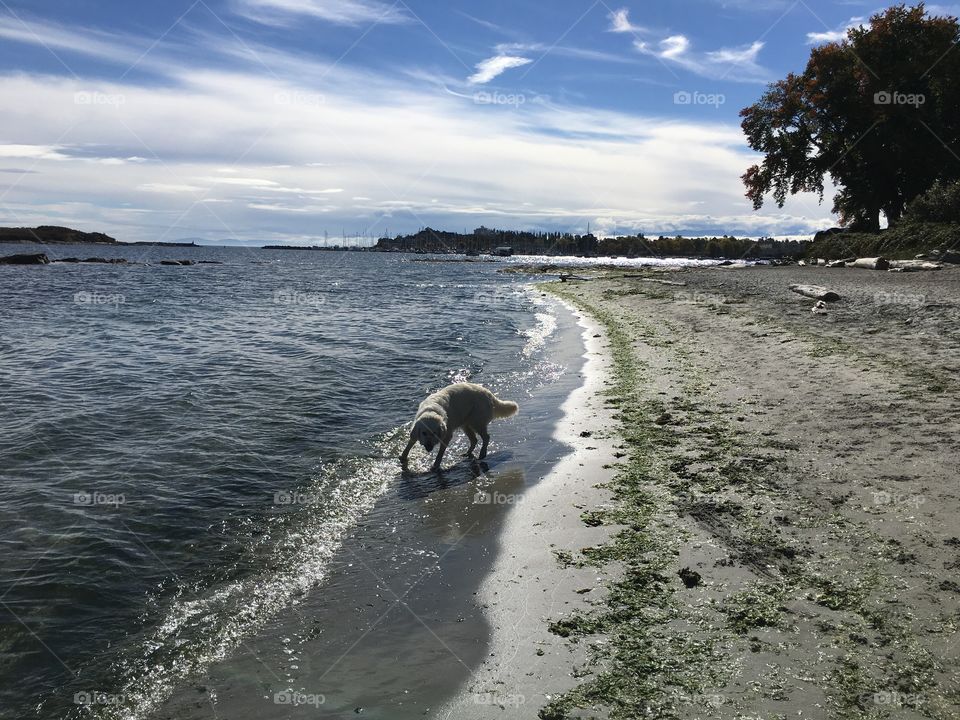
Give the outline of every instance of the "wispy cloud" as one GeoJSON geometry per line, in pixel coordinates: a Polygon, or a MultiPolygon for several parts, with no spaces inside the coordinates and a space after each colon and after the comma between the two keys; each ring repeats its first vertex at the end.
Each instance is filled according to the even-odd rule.
{"type": "Polygon", "coordinates": [[[765,44],[759,40],[745,46],[720,49],[703,53],[694,51],[691,41],[685,35],[677,34],[662,39],[656,42],[634,40],[634,46],[639,52],[677,65],[695,74],[714,79],[724,79],[755,82],[767,81],[771,73],[758,64],[758,57],[765,44]]]}
{"type": "Polygon", "coordinates": [[[610,32],[621,33],[632,33],[645,32],[644,28],[632,24],[629,18],[629,11],[625,8],[621,8],[610,13],[608,16],[611,22],[609,29],[610,32]]]}
{"type": "Polygon", "coordinates": [[[807,33],[807,43],[813,45],[834,42],[839,42],[847,38],[848,30],[859,26],[864,22],[865,18],[861,17],[854,17],[842,26],[834,29],[807,33]]]}
{"type": "Polygon", "coordinates": [[[489,82],[497,77],[509,69],[523,66],[532,63],[530,59],[518,56],[506,55],[501,54],[484,60],[476,65],[476,72],[467,79],[470,84],[484,84],[489,82]]]}
{"type": "Polygon", "coordinates": [[[375,0],[236,0],[235,8],[238,13],[257,22],[271,25],[288,26],[304,16],[340,25],[356,25],[364,23],[398,24],[411,21],[410,16],[399,8],[397,3],[389,4],[375,0]]]}

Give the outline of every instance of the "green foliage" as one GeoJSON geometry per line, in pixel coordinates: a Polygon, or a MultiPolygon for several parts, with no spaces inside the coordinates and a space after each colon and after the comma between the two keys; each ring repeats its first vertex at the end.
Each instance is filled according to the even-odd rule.
{"type": "Polygon", "coordinates": [[[802,75],[792,74],[770,86],[759,102],[741,111],[742,126],[751,147],[765,156],[761,164],[750,167],[742,178],[755,208],[761,208],[768,193],[782,207],[788,194],[813,191],[823,197],[827,175],[842,189],[834,198],[834,211],[840,214],[842,224],[858,230],[878,231],[881,211],[893,225],[900,219],[907,204],[938,181],[960,179],[960,55],[952,50],[960,38],[960,26],[955,18],[927,17],[923,3],[913,7],[897,5],[871,18],[869,26],[850,29],[847,39],[815,48],[802,75]]]}
{"type": "Polygon", "coordinates": [[[960,223],[960,182],[945,183],[938,180],[929,190],[917,197],[908,206],[903,219],[915,222],[954,223],[960,223]]]}
{"type": "Polygon", "coordinates": [[[780,258],[797,257],[803,254],[805,243],[798,241],[779,241],[771,239],[758,240],[728,236],[716,237],[661,237],[654,239],[638,235],[621,237],[605,238],[600,243],[599,252],[604,255],[622,255],[640,257],[692,257],[717,258],[780,258]]]}
{"type": "Polygon", "coordinates": [[[960,222],[948,223],[938,223],[916,222],[911,218],[906,216],[895,226],[878,233],[859,233],[853,232],[828,235],[818,238],[806,249],[806,256],[810,258],[840,259],[848,257],[872,257],[881,256],[891,259],[908,259],[919,253],[926,253],[938,248],[960,247],[960,222]]]}

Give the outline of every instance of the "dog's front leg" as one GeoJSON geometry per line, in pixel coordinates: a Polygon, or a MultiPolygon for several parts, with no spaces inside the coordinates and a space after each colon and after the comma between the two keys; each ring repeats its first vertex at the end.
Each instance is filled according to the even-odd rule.
{"type": "Polygon", "coordinates": [[[417,441],[415,437],[411,437],[405,449],[401,455],[400,458],[402,464],[407,465],[409,453],[417,441]]]}
{"type": "Polygon", "coordinates": [[[441,438],[438,453],[433,465],[433,470],[438,472],[441,468],[441,463],[445,452],[452,438],[452,433],[448,432],[441,438]]]}

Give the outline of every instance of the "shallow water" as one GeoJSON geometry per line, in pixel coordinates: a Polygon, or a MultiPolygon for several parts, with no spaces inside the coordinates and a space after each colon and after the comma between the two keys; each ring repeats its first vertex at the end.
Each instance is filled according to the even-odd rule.
{"type": "Polygon", "coordinates": [[[404,441],[403,428],[422,396],[452,380],[473,379],[520,403],[564,373],[546,347],[557,320],[521,277],[499,275],[497,263],[426,263],[398,255],[234,249],[45,247],[51,257],[121,256],[151,264],[0,267],[0,481],[5,491],[0,497],[0,644],[0,708],[11,717],[136,717],[161,704],[185,678],[201,672],[307,597],[326,578],[343,537],[400,482],[396,456],[404,441]],[[169,267],[154,264],[159,257],[217,261],[224,264],[169,267]]]}

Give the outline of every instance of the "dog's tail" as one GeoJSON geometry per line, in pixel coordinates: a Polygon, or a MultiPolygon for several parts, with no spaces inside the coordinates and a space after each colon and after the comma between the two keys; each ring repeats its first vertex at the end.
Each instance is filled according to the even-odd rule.
{"type": "Polygon", "coordinates": [[[510,401],[502,401],[494,397],[493,400],[493,410],[494,418],[501,419],[508,418],[518,413],[519,407],[517,403],[510,401]]]}

